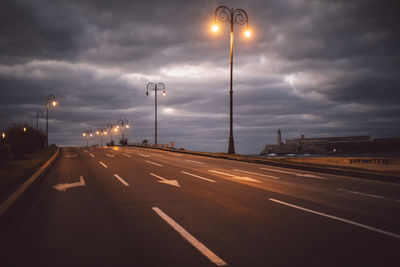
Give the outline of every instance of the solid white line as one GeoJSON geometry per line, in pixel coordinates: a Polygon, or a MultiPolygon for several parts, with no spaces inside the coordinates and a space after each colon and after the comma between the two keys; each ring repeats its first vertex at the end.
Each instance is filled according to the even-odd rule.
{"type": "Polygon", "coordinates": [[[145,162],[156,165],[157,166],[163,166],[163,165],[150,161],[146,160],[145,162]]]}
{"type": "Polygon", "coordinates": [[[150,155],[149,155],[138,153],[138,155],[145,157],[150,157],[150,155]]]}
{"type": "Polygon", "coordinates": [[[116,156],[106,153],[105,155],[109,157],[114,157],[116,156]]]}
{"type": "Polygon", "coordinates": [[[104,168],[108,168],[108,166],[107,165],[100,161],[99,162],[104,168]]]}
{"type": "Polygon", "coordinates": [[[166,222],[174,229],[186,240],[212,262],[218,266],[224,266],[228,264],[220,258],[203,244],[193,236],[166,214],[161,210],[157,207],[153,207],[152,209],[166,222]]]}
{"type": "Polygon", "coordinates": [[[400,238],[400,235],[386,231],[376,228],[362,224],[352,221],[338,217],[320,212],[315,211],[305,208],[274,199],[270,198],[269,200],[284,205],[294,208],[309,212],[315,214],[329,218],[347,223],[363,228],[373,231],[381,233],[387,235],[397,238],[400,238]]]}
{"type": "Polygon", "coordinates": [[[392,200],[393,201],[399,202],[400,200],[396,199],[389,198],[382,196],[378,195],[370,194],[354,191],[352,191],[344,189],[336,189],[339,191],[344,191],[350,193],[366,196],[380,199],[392,200]]]}
{"type": "Polygon", "coordinates": [[[190,173],[183,171],[180,172],[184,174],[185,174],[201,179],[211,182],[215,182],[217,181],[206,178],[190,173]]]}
{"type": "Polygon", "coordinates": [[[244,173],[258,175],[264,177],[276,179],[280,179],[279,177],[273,176],[262,174],[252,172],[246,171],[235,169],[233,169],[233,171],[242,172],[244,173]]]}
{"type": "Polygon", "coordinates": [[[116,174],[114,174],[114,178],[115,176],[120,182],[126,186],[129,186],[129,184],[123,179],[118,175],[116,174]]]}
{"type": "Polygon", "coordinates": [[[128,154],[124,153],[123,154],[124,156],[129,157],[131,158],[132,156],[128,154]]]}
{"type": "Polygon", "coordinates": [[[92,154],[88,154],[92,157],[96,157],[92,154]]]}
{"type": "Polygon", "coordinates": [[[264,170],[273,171],[281,173],[291,174],[296,176],[312,178],[321,179],[327,180],[328,178],[318,176],[311,174],[307,174],[292,172],[279,170],[275,169],[267,168],[260,167],[260,169],[264,170]]]}
{"type": "Polygon", "coordinates": [[[193,160],[188,160],[187,158],[186,162],[187,161],[200,164],[205,164],[202,162],[195,161],[193,160]]]}

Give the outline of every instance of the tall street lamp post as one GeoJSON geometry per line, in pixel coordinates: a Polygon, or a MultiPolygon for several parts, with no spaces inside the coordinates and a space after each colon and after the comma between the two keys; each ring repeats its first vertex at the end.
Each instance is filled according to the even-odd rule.
{"type": "Polygon", "coordinates": [[[41,114],[41,118],[45,117],[44,116],[42,111],[40,110],[38,111],[37,112],[37,130],[38,128],[38,124],[39,114],[41,114]]]}
{"type": "Polygon", "coordinates": [[[101,146],[103,146],[102,136],[105,135],[107,135],[107,128],[98,128],[96,132],[97,135],[100,135],[101,141],[101,146]]]}
{"type": "Polygon", "coordinates": [[[247,14],[244,10],[240,9],[235,9],[224,6],[219,6],[214,13],[214,24],[212,27],[212,31],[216,32],[219,30],[219,26],[217,24],[217,19],[222,22],[226,22],[230,23],[230,92],[229,90],[230,96],[230,130],[229,141],[228,154],[235,154],[234,142],[233,133],[233,28],[234,24],[242,25],[246,24],[246,30],[243,34],[247,37],[251,37],[251,32],[248,27],[248,18],[247,14]]]}
{"type": "Polygon", "coordinates": [[[117,133],[118,131],[118,129],[115,124],[107,124],[107,127],[110,131],[110,136],[111,144],[112,146],[114,142],[113,139],[113,132],[117,133]]]}
{"type": "Polygon", "coordinates": [[[86,147],[88,147],[88,144],[89,138],[93,137],[93,135],[91,131],[89,130],[85,130],[82,135],[82,136],[86,138],[86,147]]]}
{"type": "Polygon", "coordinates": [[[128,128],[130,127],[129,125],[129,121],[126,119],[119,119],[117,122],[118,125],[121,125],[121,137],[123,141],[124,139],[124,128],[128,128]]]}
{"type": "Polygon", "coordinates": [[[54,108],[57,104],[57,103],[54,95],[48,95],[46,105],[47,112],[46,115],[46,146],[48,146],[48,119],[49,107],[51,101],[51,104],[54,108]]]}
{"type": "Polygon", "coordinates": [[[146,96],[150,95],[149,94],[149,90],[153,90],[155,93],[155,147],[157,147],[157,91],[163,91],[163,95],[165,96],[166,95],[165,86],[163,83],[148,83],[147,86],[146,96]]]}

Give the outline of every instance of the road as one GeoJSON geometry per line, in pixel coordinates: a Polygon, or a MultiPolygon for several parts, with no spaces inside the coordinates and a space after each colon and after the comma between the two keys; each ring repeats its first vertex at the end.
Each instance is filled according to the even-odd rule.
{"type": "Polygon", "coordinates": [[[400,184],[374,181],[219,159],[141,148],[63,148],[57,160],[44,177],[30,189],[0,220],[0,266],[255,266],[400,266],[400,184]]]}

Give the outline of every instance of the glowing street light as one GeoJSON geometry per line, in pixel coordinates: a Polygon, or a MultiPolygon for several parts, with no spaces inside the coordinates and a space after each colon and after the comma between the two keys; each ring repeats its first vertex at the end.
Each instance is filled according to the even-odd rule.
{"type": "Polygon", "coordinates": [[[124,128],[129,128],[129,121],[126,119],[119,119],[117,122],[117,127],[119,130],[119,125],[121,125],[121,140],[125,141],[124,134],[124,128]]]}
{"type": "Polygon", "coordinates": [[[24,126],[23,131],[26,132],[27,130],[26,126],[25,128],[24,126]]]}
{"type": "Polygon", "coordinates": [[[6,136],[6,135],[5,131],[4,133],[3,131],[1,135],[4,140],[6,136]]]}
{"type": "Polygon", "coordinates": [[[157,147],[157,91],[162,91],[164,97],[166,94],[165,85],[162,83],[151,83],[151,82],[147,84],[147,88],[146,95],[147,97],[149,94],[149,90],[153,90],[155,93],[155,147],[157,147]]]}
{"type": "Polygon", "coordinates": [[[55,107],[57,104],[56,100],[54,95],[48,95],[46,104],[46,108],[47,112],[46,115],[46,146],[48,146],[48,119],[49,107],[51,101],[53,107],[55,107]]]}
{"type": "Polygon", "coordinates": [[[93,135],[91,131],[89,130],[84,130],[82,134],[82,136],[86,138],[86,147],[88,147],[88,142],[90,137],[93,137],[93,135]]]}
{"type": "Polygon", "coordinates": [[[107,135],[107,129],[105,128],[98,128],[96,132],[96,135],[100,135],[101,141],[101,146],[103,146],[102,136],[105,135],[107,135]]]}
{"type": "Polygon", "coordinates": [[[247,14],[244,10],[240,9],[235,9],[224,6],[219,6],[214,13],[214,24],[211,28],[213,32],[218,32],[219,28],[217,24],[217,18],[221,21],[230,23],[230,92],[229,90],[230,96],[230,130],[229,141],[228,154],[235,154],[234,142],[233,133],[233,28],[234,24],[242,25],[246,24],[246,30],[243,34],[247,37],[251,37],[251,32],[248,27],[248,18],[247,14]]]}

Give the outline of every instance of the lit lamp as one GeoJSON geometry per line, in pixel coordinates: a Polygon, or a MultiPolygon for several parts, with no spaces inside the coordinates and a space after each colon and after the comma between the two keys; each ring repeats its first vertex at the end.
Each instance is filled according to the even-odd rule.
{"type": "Polygon", "coordinates": [[[151,82],[147,84],[147,87],[146,96],[150,95],[149,94],[149,90],[153,90],[155,93],[155,147],[157,147],[157,91],[162,91],[164,97],[166,94],[165,85],[162,83],[153,83],[151,82]]]}
{"type": "Polygon", "coordinates": [[[47,112],[46,115],[46,144],[48,147],[48,119],[49,107],[51,101],[52,106],[55,107],[56,107],[57,103],[54,95],[48,95],[46,105],[47,112]]]}

